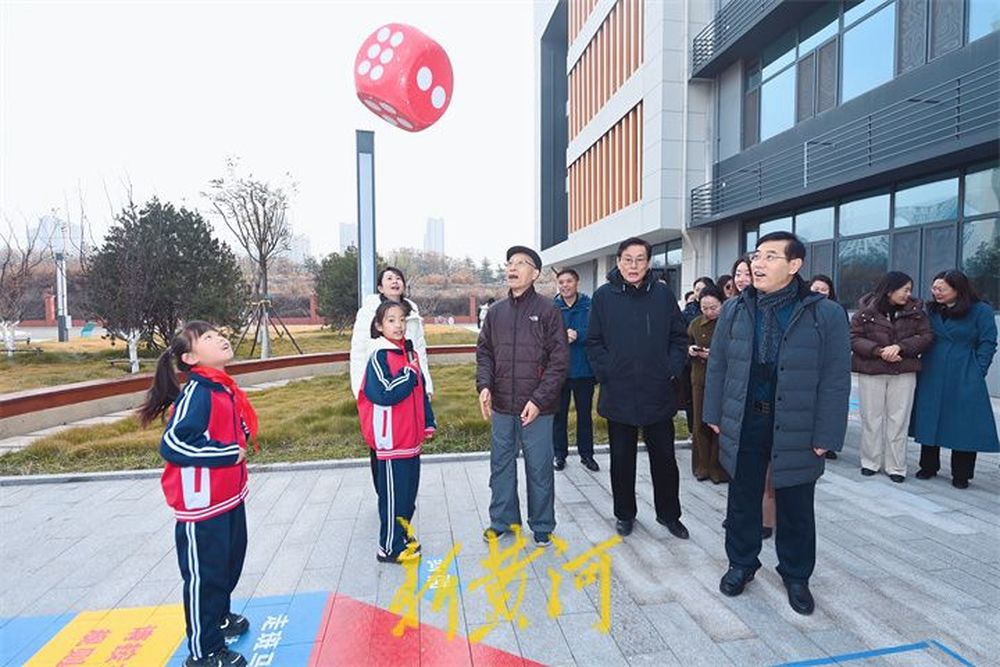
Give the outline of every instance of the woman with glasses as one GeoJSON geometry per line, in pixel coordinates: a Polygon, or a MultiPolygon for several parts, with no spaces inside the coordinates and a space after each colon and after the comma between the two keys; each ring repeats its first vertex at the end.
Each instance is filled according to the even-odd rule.
{"type": "Polygon", "coordinates": [[[702,421],[702,412],[705,384],[705,372],[712,339],[725,296],[717,287],[707,287],[702,290],[699,302],[701,313],[689,326],[687,331],[689,340],[688,353],[691,365],[691,377],[693,410],[692,449],[692,473],[699,482],[710,478],[715,484],[729,481],[729,477],[719,462],[719,436],[706,426],[702,421]]]}
{"type": "Polygon", "coordinates": [[[940,468],[940,447],[951,448],[952,486],[965,490],[973,477],[977,452],[1000,452],[994,415],[985,379],[997,347],[997,330],[992,307],[978,297],[967,276],[959,270],[948,270],[935,275],[931,289],[934,302],[926,306],[935,339],[922,357],[922,369],[918,377],[909,433],[922,445],[917,479],[926,480],[936,476],[940,468]]]}

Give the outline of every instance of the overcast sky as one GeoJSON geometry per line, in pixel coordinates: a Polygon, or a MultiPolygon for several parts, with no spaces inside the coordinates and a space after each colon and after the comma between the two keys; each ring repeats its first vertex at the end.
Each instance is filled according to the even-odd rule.
{"type": "Polygon", "coordinates": [[[257,175],[276,180],[289,171],[299,187],[290,210],[294,231],[308,235],[315,256],[339,249],[339,222],[356,223],[354,129],[376,130],[377,230],[379,251],[405,246],[422,247],[426,217],[444,217],[447,254],[500,260],[507,245],[533,241],[533,82],[532,5],[529,1],[465,2],[252,2],[0,2],[0,212],[18,226],[54,209],[61,213],[67,198],[74,223],[78,218],[78,187],[97,236],[106,229],[110,216],[106,187],[116,208],[124,202],[126,179],[140,203],[152,196],[208,212],[200,193],[211,178],[223,174],[226,156],[237,156],[257,175]],[[455,78],[454,99],[439,123],[416,135],[391,126],[368,111],[354,95],[353,59],[369,34],[388,22],[410,23],[438,41],[450,55],[455,78]]]}

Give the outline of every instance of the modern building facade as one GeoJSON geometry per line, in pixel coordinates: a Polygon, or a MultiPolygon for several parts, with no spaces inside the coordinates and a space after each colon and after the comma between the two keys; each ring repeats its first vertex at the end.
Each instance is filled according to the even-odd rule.
{"type": "Polygon", "coordinates": [[[424,237],[424,251],[440,254],[444,255],[444,230],[445,224],[443,218],[427,218],[424,237]]]}
{"type": "MultiPolygon", "coordinates": [[[[888,269],[904,270],[915,278],[917,295],[927,298],[932,275],[945,268],[962,267],[996,308],[1000,302],[1000,4],[993,0],[875,0],[851,1],[727,0],[718,5],[706,0],[573,0],[540,5],[536,13],[537,67],[537,234],[546,264],[576,267],[589,290],[603,282],[619,240],[634,234],[654,243],[654,263],[680,296],[696,276],[728,274],[736,257],[752,248],[760,234],[779,229],[793,230],[808,243],[805,274],[823,273],[833,277],[840,301],[849,307],[888,269]],[[638,43],[640,58],[634,70],[618,65],[622,46],[638,43]],[[637,123],[638,137],[632,136],[630,118],[637,123]]],[[[994,368],[991,386],[1000,390],[1000,374],[994,368]]]]}

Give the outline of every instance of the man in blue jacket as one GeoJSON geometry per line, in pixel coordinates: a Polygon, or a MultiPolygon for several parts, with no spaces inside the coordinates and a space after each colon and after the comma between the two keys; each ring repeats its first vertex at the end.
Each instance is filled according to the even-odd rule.
{"type": "Polygon", "coordinates": [[[635,488],[638,430],[642,430],[649,460],[657,522],[665,526],[676,537],[687,540],[689,533],[680,520],[679,474],[675,456],[673,416],[678,408],[673,379],[681,374],[687,354],[686,324],[672,291],[650,271],[651,245],[643,239],[634,237],[621,242],[617,251],[617,267],[608,273],[608,282],[596,291],[592,301],[587,343],[587,355],[600,387],[598,413],[607,419],[611,459],[611,479],[617,532],[624,537],[631,533],[637,511],[635,488]]]}
{"type": "Polygon", "coordinates": [[[578,292],[579,275],[574,269],[561,269],[557,275],[559,293],[555,298],[555,304],[560,310],[569,341],[570,357],[570,367],[568,377],[562,388],[559,407],[553,421],[554,468],[558,471],[564,470],[568,453],[568,421],[571,394],[577,414],[577,448],[583,465],[595,473],[600,467],[593,457],[593,432],[592,405],[595,383],[592,371],[586,355],[586,342],[591,304],[590,296],[578,292]]]}
{"type": "Polygon", "coordinates": [[[814,506],[815,481],[823,474],[826,451],[841,451],[846,431],[850,385],[850,349],[848,323],[839,304],[813,292],[799,274],[806,253],[803,243],[790,232],[775,232],[762,236],[750,257],[753,285],[725,304],[715,330],[707,365],[703,421],[720,436],[720,462],[730,475],[725,545],[730,567],[719,583],[721,592],[729,597],[741,594],[761,564],[758,558],[762,542],[762,497],[767,469],[771,464],[777,511],[776,550],[778,558],[777,570],[786,588],[790,605],[797,613],[808,615],[815,609],[808,583],[814,569],[816,545],[814,506]]]}

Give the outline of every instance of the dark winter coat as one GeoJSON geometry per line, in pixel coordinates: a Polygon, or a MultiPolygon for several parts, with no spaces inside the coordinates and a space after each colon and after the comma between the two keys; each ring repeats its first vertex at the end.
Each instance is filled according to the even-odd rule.
{"type": "Polygon", "coordinates": [[[505,414],[520,414],[529,400],[537,406],[541,414],[554,414],[557,410],[562,386],[566,378],[569,365],[569,350],[567,337],[560,313],[551,299],[538,294],[532,286],[519,297],[509,296],[491,306],[486,314],[477,344],[477,393],[488,387],[491,391],[493,410],[505,414]]]}
{"type": "Polygon", "coordinates": [[[682,372],[687,354],[686,324],[671,289],[648,272],[644,280],[636,287],[626,283],[617,268],[608,273],[608,282],[600,287],[593,296],[586,347],[588,358],[597,380],[601,385],[597,412],[608,420],[637,426],[651,424],[672,418],[677,408],[672,379],[682,372]]]}
{"type": "MultiPolygon", "coordinates": [[[[814,482],[823,474],[825,458],[815,455],[813,447],[836,451],[842,450],[847,425],[848,405],[851,386],[848,324],[841,306],[821,294],[810,292],[807,284],[800,280],[799,295],[783,335],[776,362],[776,383],[771,457],[774,487],[779,488],[814,482]]],[[[726,301],[715,329],[708,361],[704,401],[703,422],[720,426],[720,461],[731,477],[736,475],[737,456],[751,371],[757,314],[755,289],[749,286],[738,296],[726,301]]]]}
{"type": "Polygon", "coordinates": [[[591,305],[591,300],[589,296],[580,292],[572,306],[567,306],[561,295],[555,296],[555,304],[560,310],[563,320],[564,328],[576,330],[577,338],[569,344],[570,354],[570,365],[568,377],[572,379],[587,378],[593,378],[593,372],[586,355],[586,341],[588,330],[591,305]]]}
{"type": "Polygon", "coordinates": [[[934,340],[934,336],[920,300],[912,298],[899,310],[894,320],[878,310],[874,294],[868,294],[859,301],[859,309],[851,319],[852,371],[868,375],[889,374],[894,375],[917,372],[921,369],[920,356],[934,340]],[[894,363],[884,361],[879,354],[883,348],[894,344],[899,345],[902,361],[894,363]]]}
{"type": "Polygon", "coordinates": [[[923,355],[923,369],[918,377],[909,434],[922,444],[940,446],[962,451],[989,452],[1000,451],[994,415],[985,379],[997,347],[997,330],[994,313],[989,303],[979,302],[962,318],[944,318],[938,313],[929,313],[930,323],[936,337],[933,343],[923,355]]]}

